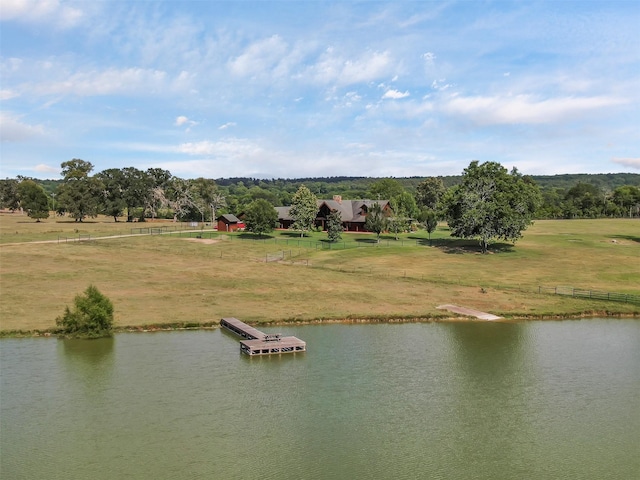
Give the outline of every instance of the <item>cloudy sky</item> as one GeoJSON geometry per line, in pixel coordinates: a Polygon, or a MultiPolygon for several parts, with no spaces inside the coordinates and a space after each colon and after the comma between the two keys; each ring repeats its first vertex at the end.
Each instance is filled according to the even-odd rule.
{"type": "Polygon", "coordinates": [[[528,174],[640,172],[640,3],[636,1],[365,1],[123,1],[2,0],[0,6],[0,178],[22,175],[40,178],[60,178],[60,163],[77,157],[94,163],[95,172],[114,167],[163,168],[182,178],[350,176],[400,176],[459,175],[471,160],[494,161],[528,174]]]}

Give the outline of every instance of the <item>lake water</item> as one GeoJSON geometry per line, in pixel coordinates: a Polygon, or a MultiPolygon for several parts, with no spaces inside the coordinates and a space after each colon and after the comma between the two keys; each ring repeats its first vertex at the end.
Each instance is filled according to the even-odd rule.
{"type": "Polygon", "coordinates": [[[632,479],[640,475],[640,320],[590,319],[558,322],[331,325],[267,328],[263,331],[295,335],[307,342],[307,353],[269,357],[241,356],[237,337],[219,330],[133,334],[119,334],[109,340],[81,341],[36,338],[0,340],[0,476],[4,479],[182,479],[186,478],[221,479],[632,479]]]}

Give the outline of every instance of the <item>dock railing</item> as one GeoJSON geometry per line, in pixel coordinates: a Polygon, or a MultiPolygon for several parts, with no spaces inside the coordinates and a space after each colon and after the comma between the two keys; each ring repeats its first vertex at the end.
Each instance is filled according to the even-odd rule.
{"type": "Polygon", "coordinates": [[[582,298],[629,303],[636,304],[640,304],[640,295],[590,290],[564,286],[549,287],[539,286],[539,293],[550,293],[558,295],[562,295],[582,298]]]}

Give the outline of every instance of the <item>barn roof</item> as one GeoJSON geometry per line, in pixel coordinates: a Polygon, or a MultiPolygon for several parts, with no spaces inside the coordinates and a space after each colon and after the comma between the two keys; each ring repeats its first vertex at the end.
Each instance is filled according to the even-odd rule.
{"type": "Polygon", "coordinates": [[[237,223],[241,221],[234,215],[232,214],[222,214],[224,215],[220,215],[217,219],[218,221],[222,220],[226,223],[237,223]]]}

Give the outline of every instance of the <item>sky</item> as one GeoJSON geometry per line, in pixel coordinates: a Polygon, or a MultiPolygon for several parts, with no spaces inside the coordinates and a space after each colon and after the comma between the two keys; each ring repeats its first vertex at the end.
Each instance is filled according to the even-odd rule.
{"type": "Polygon", "coordinates": [[[460,175],[472,160],[496,162],[529,175],[640,172],[640,1],[625,1],[292,1],[126,1],[0,0],[0,178],[26,177],[60,179],[61,163],[76,158],[91,162],[96,173],[109,168],[162,168],[181,178],[291,178],[345,176],[388,177],[460,175]]]}

